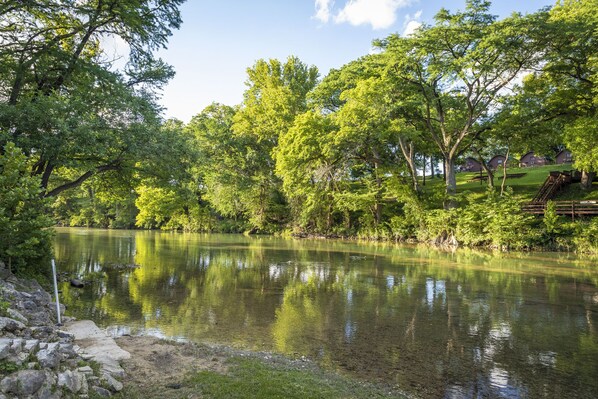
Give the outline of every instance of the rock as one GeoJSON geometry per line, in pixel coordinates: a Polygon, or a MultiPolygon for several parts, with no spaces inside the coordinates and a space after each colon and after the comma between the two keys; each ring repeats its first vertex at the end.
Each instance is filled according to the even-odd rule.
{"type": "Polygon", "coordinates": [[[93,373],[93,369],[89,366],[82,366],[84,367],[79,367],[78,370],[80,372],[87,375],[92,375],[93,373]]]}
{"type": "Polygon", "coordinates": [[[113,392],[118,392],[122,390],[123,388],[123,384],[107,373],[106,373],[102,375],[101,381],[113,392]]]}
{"type": "Polygon", "coordinates": [[[66,331],[60,330],[58,330],[57,333],[59,338],[64,338],[69,340],[73,340],[75,339],[75,335],[72,333],[66,331]]]}
{"type": "Polygon", "coordinates": [[[97,386],[92,386],[91,390],[95,392],[98,396],[103,397],[111,397],[111,392],[104,388],[97,386]]]}
{"type": "Polygon", "coordinates": [[[85,285],[86,284],[82,281],[78,279],[71,279],[70,281],[70,285],[76,288],[83,288],[85,285]]]}
{"type": "Polygon", "coordinates": [[[65,372],[58,374],[58,387],[64,387],[68,390],[73,393],[77,393],[81,391],[87,392],[87,384],[85,375],[76,371],[66,370],[65,372]]]}
{"type": "Polygon", "coordinates": [[[22,322],[6,317],[0,317],[0,331],[16,332],[17,331],[25,329],[26,327],[22,322]]]}
{"type": "Polygon", "coordinates": [[[1,338],[0,341],[0,360],[2,360],[10,356],[12,343],[12,340],[7,338],[1,338]]]}
{"type": "Polygon", "coordinates": [[[23,339],[19,338],[14,338],[11,346],[11,350],[13,354],[17,354],[21,353],[23,347],[24,341],[23,339]]]}
{"type": "Polygon", "coordinates": [[[50,338],[54,334],[54,330],[50,327],[46,325],[42,326],[32,328],[32,337],[41,340],[46,340],[50,338]]]}
{"type": "Polygon", "coordinates": [[[8,316],[10,316],[10,318],[17,320],[23,323],[28,323],[28,319],[25,317],[19,312],[18,311],[11,308],[8,308],[7,311],[8,316]]]}
{"type": "Polygon", "coordinates": [[[61,343],[60,346],[60,351],[62,354],[64,359],[65,358],[75,358],[79,356],[77,354],[72,343],[61,343]]]}
{"type": "Polygon", "coordinates": [[[36,355],[38,361],[43,368],[50,368],[54,369],[60,364],[61,356],[57,349],[58,349],[57,344],[48,344],[48,347],[39,351],[36,355]]]}
{"type": "Polygon", "coordinates": [[[42,386],[46,380],[46,376],[44,372],[39,370],[21,370],[20,372],[14,373],[0,381],[0,389],[3,393],[10,394],[15,394],[21,397],[26,397],[35,394],[42,386]]]}
{"type": "Polygon", "coordinates": [[[32,291],[32,296],[36,302],[37,302],[42,305],[43,305],[47,304],[51,302],[51,295],[42,289],[36,281],[35,283],[38,288],[33,293],[32,291]]]}
{"type": "Polygon", "coordinates": [[[39,340],[35,339],[29,339],[31,340],[26,340],[25,343],[24,348],[23,348],[25,352],[34,353],[39,349],[39,340]]]}
{"type": "Polygon", "coordinates": [[[33,311],[27,314],[27,317],[28,315],[30,325],[37,326],[44,326],[44,327],[53,323],[49,313],[45,311],[33,311]]]}
{"type": "Polygon", "coordinates": [[[37,310],[38,308],[38,304],[32,299],[33,300],[29,300],[23,301],[22,305],[23,309],[30,310],[37,310]]]}
{"type": "Polygon", "coordinates": [[[15,375],[10,375],[6,377],[0,381],[0,390],[4,393],[17,393],[18,384],[18,380],[15,373],[15,375]]]}
{"type": "Polygon", "coordinates": [[[46,376],[44,372],[40,370],[22,370],[17,373],[18,383],[19,387],[18,388],[19,394],[26,396],[28,395],[32,395],[38,391],[46,380],[46,376]]]}

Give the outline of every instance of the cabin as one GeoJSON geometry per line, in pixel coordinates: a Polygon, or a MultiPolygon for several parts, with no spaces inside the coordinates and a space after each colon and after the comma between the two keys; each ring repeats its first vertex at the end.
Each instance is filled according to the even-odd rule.
{"type": "Polygon", "coordinates": [[[506,158],[504,155],[496,155],[487,163],[490,168],[495,170],[499,168],[502,168],[506,158]]]}
{"type": "Polygon", "coordinates": [[[564,149],[557,154],[555,160],[556,164],[569,164],[573,162],[572,156],[571,152],[566,149],[564,149]]]}
{"type": "Polygon", "coordinates": [[[542,166],[547,164],[549,160],[545,157],[541,156],[536,156],[533,151],[530,151],[522,156],[519,161],[519,166],[521,167],[542,166]]]}
{"type": "Polygon", "coordinates": [[[482,166],[480,162],[474,158],[470,157],[469,157],[465,159],[465,162],[463,166],[462,164],[461,170],[464,172],[479,172],[482,170],[482,166]]]}

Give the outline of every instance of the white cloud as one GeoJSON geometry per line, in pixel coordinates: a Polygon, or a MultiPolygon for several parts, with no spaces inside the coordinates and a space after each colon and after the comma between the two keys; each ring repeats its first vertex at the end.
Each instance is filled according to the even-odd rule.
{"type": "Polygon", "coordinates": [[[314,17],[315,18],[325,23],[329,21],[330,17],[330,13],[333,6],[334,2],[333,0],[315,0],[315,5],[316,13],[314,17]]]}
{"type": "Polygon", "coordinates": [[[404,29],[403,32],[403,36],[408,36],[414,33],[422,24],[420,20],[422,14],[422,10],[418,10],[413,16],[409,15],[409,14],[405,16],[405,21],[403,25],[404,29]]]}
{"type": "Polygon", "coordinates": [[[396,20],[396,14],[397,10],[410,4],[412,0],[349,0],[334,18],[335,22],[340,23],[347,22],[355,26],[367,24],[371,25],[373,29],[383,29],[388,28],[394,24],[396,20]]]}

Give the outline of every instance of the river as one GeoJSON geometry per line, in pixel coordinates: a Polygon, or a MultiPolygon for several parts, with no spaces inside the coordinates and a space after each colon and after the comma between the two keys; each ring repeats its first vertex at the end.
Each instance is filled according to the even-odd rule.
{"type": "Polygon", "coordinates": [[[421,398],[598,398],[598,264],[595,260],[554,253],[488,253],[465,250],[445,252],[431,248],[319,240],[296,240],[266,237],[57,228],[55,251],[59,270],[96,280],[81,290],[62,283],[62,299],[72,316],[89,319],[120,332],[141,332],[163,337],[229,345],[240,348],[279,352],[293,357],[306,356],[324,365],[369,381],[389,383],[421,398]]]}

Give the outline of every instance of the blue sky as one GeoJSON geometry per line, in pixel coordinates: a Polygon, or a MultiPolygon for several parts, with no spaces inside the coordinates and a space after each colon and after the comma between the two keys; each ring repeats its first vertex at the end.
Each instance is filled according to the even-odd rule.
{"type": "MultiPolygon", "coordinates": [[[[317,66],[323,78],[331,68],[336,68],[369,52],[372,40],[394,33],[405,33],[422,22],[430,22],[437,11],[443,7],[453,11],[464,8],[465,0],[252,0],[188,0],[182,7],[183,27],[170,38],[168,49],[161,51],[160,56],[175,68],[177,74],[164,90],[161,103],[165,108],[165,116],[177,118],[187,122],[213,101],[231,105],[240,104],[245,87],[246,69],[262,58],[286,59],[290,55],[298,56],[304,63],[317,66]]],[[[555,2],[542,0],[494,0],[492,11],[503,18],[514,12],[531,12],[555,2]]]]}

